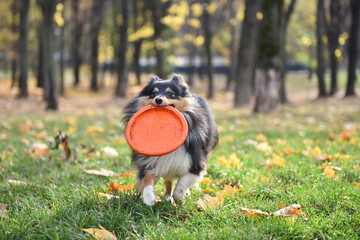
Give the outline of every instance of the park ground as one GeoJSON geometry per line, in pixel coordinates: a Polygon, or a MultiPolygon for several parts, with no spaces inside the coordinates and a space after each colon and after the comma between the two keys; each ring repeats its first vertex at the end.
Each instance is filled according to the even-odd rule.
{"type": "MultiPolygon", "coordinates": [[[[235,110],[231,108],[232,93],[218,91],[214,100],[209,101],[214,113],[220,134],[220,143],[210,158],[206,177],[200,184],[200,189],[194,189],[184,203],[179,205],[162,200],[165,190],[162,180],[155,186],[159,201],[152,207],[147,207],[131,188],[135,178],[130,162],[130,149],[126,143],[121,118],[121,108],[127,100],[114,98],[109,91],[93,94],[83,90],[68,89],[66,97],[60,99],[60,111],[45,113],[40,93],[33,90],[29,100],[16,100],[12,93],[0,87],[0,239],[91,239],[90,234],[82,230],[101,226],[119,239],[198,239],[202,238],[223,239],[235,238],[244,239],[354,239],[360,238],[360,98],[342,98],[343,90],[335,97],[316,101],[316,82],[294,74],[288,82],[290,103],[267,115],[251,113],[251,108],[235,110]],[[293,204],[301,205],[288,216],[274,216],[270,214],[293,204]],[[54,138],[60,131],[69,136],[66,141],[62,135],[57,150],[54,138]],[[117,183],[115,191],[109,191],[110,180],[117,183]],[[252,210],[260,210],[271,215],[262,214],[252,210]]],[[[140,88],[131,87],[128,95],[134,95],[140,88]]],[[[195,91],[201,92],[200,82],[195,91]]]]}

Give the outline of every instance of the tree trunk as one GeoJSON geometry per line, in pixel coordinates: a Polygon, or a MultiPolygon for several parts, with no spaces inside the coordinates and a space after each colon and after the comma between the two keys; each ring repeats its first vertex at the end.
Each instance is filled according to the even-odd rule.
{"type": "MultiPolygon", "coordinates": [[[[37,83],[37,87],[42,88],[44,88],[44,81],[45,77],[44,75],[45,73],[43,59],[44,44],[43,43],[43,33],[42,26],[40,26],[38,30],[38,41],[39,45],[38,62],[38,72],[37,83]]],[[[44,100],[46,101],[45,97],[44,100]]]]}
{"type": "Polygon", "coordinates": [[[134,68],[137,84],[138,85],[142,84],[141,83],[141,75],[140,60],[140,56],[141,50],[142,40],[137,40],[139,41],[134,42],[134,53],[133,62],[134,68]]]}
{"type": "Polygon", "coordinates": [[[165,77],[164,74],[164,69],[163,52],[162,33],[164,29],[164,25],[161,22],[161,18],[167,14],[167,9],[171,4],[171,0],[169,0],[164,3],[161,2],[163,1],[157,0],[152,0],[151,3],[151,10],[153,15],[154,33],[153,38],[155,42],[156,60],[157,60],[156,67],[156,75],[160,76],[161,77],[165,77]]]}
{"type": "Polygon", "coordinates": [[[195,68],[194,65],[194,60],[196,53],[196,49],[193,44],[188,44],[189,53],[188,58],[189,56],[189,62],[187,74],[188,78],[187,82],[190,87],[192,87],[194,83],[194,76],[193,78],[195,68]]]}
{"type": "Polygon", "coordinates": [[[357,95],[356,94],[355,90],[356,76],[356,68],[357,54],[358,48],[357,50],[358,40],[359,21],[360,7],[360,1],[358,0],[351,0],[351,13],[352,19],[350,32],[349,47],[349,55],[348,74],[348,78],[345,96],[348,97],[357,95]]]}
{"type": "MultiPolygon", "coordinates": [[[[209,14],[205,8],[203,13],[204,23],[204,35],[205,39],[204,44],[206,57],[207,63],[206,67],[206,71],[208,78],[208,89],[207,98],[212,99],[214,96],[213,76],[212,57],[211,44],[213,35],[212,34],[210,30],[210,18],[209,14]]],[[[207,4],[209,4],[209,1],[206,1],[207,4]]]]}
{"type": "Polygon", "coordinates": [[[28,63],[27,58],[28,54],[27,50],[27,46],[28,24],[28,13],[30,4],[30,0],[22,0],[20,4],[20,32],[18,44],[19,50],[20,69],[19,88],[20,91],[18,97],[27,97],[28,95],[28,86],[27,82],[28,78],[28,63]]]}
{"type": "Polygon", "coordinates": [[[98,37],[100,30],[104,12],[105,8],[105,1],[95,0],[97,1],[93,1],[91,18],[92,16],[92,26],[90,35],[91,35],[91,72],[92,72],[91,77],[91,87],[90,85],[91,90],[96,92],[99,88],[97,78],[98,80],[98,52],[99,46],[98,37]]]}
{"type": "Polygon", "coordinates": [[[341,24],[342,18],[345,16],[341,16],[340,11],[341,13],[341,7],[340,0],[331,0],[330,7],[330,21],[327,25],[327,29],[328,43],[329,43],[328,47],[330,58],[331,80],[330,95],[334,95],[337,91],[338,90],[337,83],[338,60],[335,54],[336,49],[340,46],[339,45],[338,41],[341,29],[341,24]]]}
{"type": "Polygon", "coordinates": [[[296,0],[292,0],[289,5],[287,11],[283,13],[284,15],[281,28],[281,65],[282,63],[281,72],[281,82],[280,93],[281,103],[284,104],[288,103],[288,101],[286,93],[286,48],[285,50],[286,44],[286,37],[288,24],[291,16],[294,10],[295,4],[296,4],[296,0]]]}
{"type": "MultiPolygon", "coordinates": [[[[12,46],[11,59],[11,88],[15,87],[16,83],[17,63],[17,41],[14,41],[12,46]]],[[[19,2],[18,0],[14,0],[11,6],[11,18],[12,16],[11,24],[11,28],[12,34],[16,34],[17,30],[18,31],[16,23],[16,16],[19,10],[18,4],[19,6],[19,2]]]]}
{"type": "Polygon", "coordinates": [[[116,89],[115,94],[118,97],[126,97],[126,93],[128,81],[127,82],[126,63],[126,56],[128,41],[128,37],[127,33],[128,29],[129,11],[129,1],[131,0],[122,0],[122,12],[123,22],[121,26],[119,26],[120,41],[120,45],[118,55],[118,80],[116,89]]]}
{"type": "Polygon", "coordinates": [[[73,86],[78,86],[80,82],[80,79],[79,72],[81,64],[80,47],[82,32],[83,24],[81,19],[80,21],[79,10],[79,0],[73,0],[72,2],[73,16],[74,20],[74,24],[72,44],[72,64],[74,77],[74,81],[73,86]]]}
{"type": "Polygon", "coordinates": [[[227,82],[225,87],[225,91],[229,91],[234,80],[236,73],[237,69],[234,67],[237,66],[237,60],[238,60],[236,51],[238,48],[238,44],[237,44],[239,33],[239,27],[237,22],[234,26],[231,26],[231,33],[232,37],[230,47],[231,51],[230,64],[229,70],[227,74],[227,82]]]}
{"type": "Polygon", "coordinates": [[[327,96],[325,81],[324,73],[325,75],[325,69],[324,48],[323,37],[326,33],[325,28],[325,17],[324,0],[318,0],[317,11],[316,31],[317,39],[317,54],[318,64],[317,69],[318,81],[319,93],[318,98],[322,98],[327,96]]]}
{"type": "Polygon", "coordinates": [[[65,8],[64,0],[62,0],[63,6],[62,13],[62,17],[64,20],[64,25],[59,27],[61,28],[60,38],[60,93],[63,97],[65,95],[64,76],[64,54],[65,36],[65,20],[64,16],[65,8]]]}
{"type": "Polygon", "coordinates": [[[41,34],[43,44],[42,59],[43,68],[40,68],[45,72],[43,73],[44,79],[44,98],[47,104],[46,107],[47,110],[58,110],[58,85],[56,76],[55,72],[54,53],[54,25],[53,16],[55,12],[57,0],[38,0],[38,4],[40,5],[42,12],[43,16],[42,23],[42,36],[41,34]]]}
{"type": "Polygon", "coordinates": [[[256,72],[255,97],[256,101],[255,102],[254,112],[260,112],[265,113],[270,112],[277,108],[280,103],[281,73],[281,30],[284,0],[264,0],[262,7],[263,9],[263,19],[261,24],[259,40],[258,68],[256,72]]]}
{"type": "Polygon", "coordinates": [[[249,104],[251,100],[252,92],[252,84],[254,77],[254,71],[257,52],[257,42],[259,26],[259,21],[256,17],[256,13],[260,11],[262,2],[262,0],[246,0],[245,14],[242,29],[239,49],[238,52],[238,58],[236,75],[235,98],[234,107],[240,107],[249,104]]]}

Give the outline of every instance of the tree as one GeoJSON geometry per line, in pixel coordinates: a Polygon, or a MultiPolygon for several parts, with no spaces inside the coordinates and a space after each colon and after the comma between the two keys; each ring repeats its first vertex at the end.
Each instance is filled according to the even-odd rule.
{"type": "Polygon", "coordinates": [[[77,87],[80,81],[80,77],[79,72],[81,64],[80,47],[81,40],[82,36],[83,25],[83,21],[80,16],[79,5],[79,0],[73,0],[72,2],[71,0],[73,14],[74,26],[72,36],[73,36],[72,41],[72,49],[71,53],[72,65],[74,77],[74,81],[73,85],[77,87]]]}
{"type": "Polygon", "coordinates": [[[254,72],[253,70],[255,66],[257,51],[257,45],[258,31],[259,21],[256,16],[259,11],[261,10],[262,0],[246,0],[246,3],[244,19],[242,27],[240,42],[238,53],[238,57],[236,77],[235,95],[235,99],[234,106],[239,107],[249,104],[251,100],[252,92],[252,83],[254,78],[253,74],[254,72]]]}
{"type": "Polygon", "coordinates": [[[317,5],[316,31],[317,41],[317,66],[318,84],[319,92],[318,97],[321,98],[326,97],[327,95],[326,87],[325,82],[325,68],[324,47],[324,37],[326,37],[325,20],[325,15],[324,0],[318,0],[317,5]]]}
{"type": "Polygon", "coordinates": [[[351,27],[350,31],[349,50],[348,76],[348,77],[345,96],[348,97],[357,95],[356,94],[355,90],[356,74],[356,63],[357,59],[358,43],[358,35],[360,15],[360,1],[358,0],[351,0],[350,6],[351,8],[351,27]]]}
{"type": "Polygon", "coordinates": [[[286,49],[285,51],[286,42],[287,30],[291,15],[293,13],[296,2],[296,0],[291,0],[291,1],[286,11],[284,9],[283,16],[282,20],[283,18],[281,29],[281,58],[282,62],[281,75],[281,82],[280,93],[281,103],[284,104],[288,102],[286,91],[286,49]]]}
{"type": "MultiPolygon", "coordinates": [[[[13,41],[12,51],[11,58],[11,87],[15,87],[16,82],[17,62],[17,41],[13,41]]],[[[19,11],[19,3],[21,3],[17,0],[14,0],[11,5],[11,30],[13,35],[15,35],[18,30],[17,27],[18,29],[16,22],[16,17],[19,11]]]]}
{"type": "Polygon", "coordinates": [[[281,29],[283,13],[284,0],[264,0],[262,5],[263,13],[263,18],[261,23],[259,39],[257,66],[255,82],[255,103],[254,112],[269,112],[275,109],[280,103],[281,73],[281,29]]]}
{"type": "Polygon", "coordinates": [[[171,4],[171,0],[164,1],[158,0],[152,0],[151,3],[151,9],[153,16],[154,33],[153,38],[155,42],[156,60],[157,60],[156,67],[156,75],[161,76],[159,77],[164,77],[164,69],[163,50],[162,52],[163,46],[162,33],[165,29],[165,25],[161,22],[162,17],[166,15],[167,10],[171,4]]]}
{"type": "Polygon", "coordinates": [[[90,59],[91,65],[91,90],[96,91],[98,91],[98,83],[97,79],[98,69],[98,56],[99,44],[98,37],[100,30],[101,24],[103,19],[107,1],[97,0],[93,0],[91,11],[91,28],[90,32],[91,40],[91,56],[90,54],[91,60],[90,59]]]}
{"type": "Polygon", "coordinates": [[[119,97],[126,97],[127,83],[126,61],[126,56],[128,41],[128,36],[127,34],[129,22],[129,1],[131,0],[122,0],[122,20],[123,18],[122,24],[118,27],[120,36],[120,46],[118,49],[118,80],[115,92],[115,95],[119,97]]]}
{"type": "Polygon", "coordinates": [[[53,17],[55,12],[57,0],[38,0],[38,4],[40,7],[43,15],[42,22],[42,28],[41,35],[43,47],[41,54],[42,61],[43,67],[39,68],[43,71],[44,83],[44,98],[47,104],[45,109],[52,110],[57,110],[58,106],[58,84],[55,72],[54,53],[54,24],[53,17]]]}
{"type": "Polygon", "coordinates": [[[330,57],[331,80],[330,95],[334,95],[338,90],[337,81],[338,60],[338,56],[336,56],[336,51],[341,51],[337,48],[339,48],[339,38],[341,31],[341,27],[344,17],[345,19],[345,14],[344,1],[338,0],[331,0],[330,5],[330,18],[327,23],[328,48],[330,57]]]}
{"type": "Polygon", "coordinates": [[[20,34],[18,44],[19,53],[20,69],[19,88],[20,92],[19,93],[19,97],[27,97],[28,95],[28,87],[27,83],[28,77],[28,63],[27,58],[28,54],[27,47],[28,23],[28,16],[30,1],[28,0],[22,0],[20,4],[20,34]]]}

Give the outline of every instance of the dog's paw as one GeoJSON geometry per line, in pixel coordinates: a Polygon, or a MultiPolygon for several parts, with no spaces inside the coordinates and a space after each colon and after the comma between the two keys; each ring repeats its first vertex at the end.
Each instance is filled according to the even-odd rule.
{"type": "Polygon", "coordinates": [[[174,193],[173,194],[174,201],[178,203],[184,200],[185,196],[184,192],[180,189],[175,189],[174,193]]]}
{"type": "Polygon", "coordinates": [[[153,206],[155,204],[156,198],[155,193],[154,195],[154,190],[153,186],[148,186],[144,188],[143,193],[143,202],[148,206],[153,206]]]}

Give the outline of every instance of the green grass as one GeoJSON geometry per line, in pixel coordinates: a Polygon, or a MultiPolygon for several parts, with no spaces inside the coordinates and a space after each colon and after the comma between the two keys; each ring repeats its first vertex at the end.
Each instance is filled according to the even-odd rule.
{"type": "MultiPolygon", "coordinates": [[[[99,197],[98,192],[106,192],[109,180],[113,179],[120,184],[131,184],[135,178],[122,178],[106,177],[87,174],[82,170],[106,168],[121,174],[130,169],[130,148],[120,142],[125,139],[120,122],[120,114],[103,111],[72,116],[77,121],[73,127],[77,130],[69,136],[70,147],[79,146],[79,161],[64,161],[61,149],[53,150],[46,157],[32,157],[27,152],[32,150],[32,143],[39,141],[46,143],[61,129],[66,132],[71,126],[68,115],[54,114],[18,115],[0,119],[0,202],[5,204],[8,211],[6,219],[0,219],[0,239],[90,239],[89,235],[80,229],[102,226],[120,239],[128,238],[163,239],[233,239],[355,239],[360,237],[360,190],[354,186],[354,182],[360,182],[359,170],[353,167],[360,164],[360,105],[358,100],[328,100],[312,102],[301,106],[287,106],[270,115],[252,115],[243,110],[222,111],[214,108],[217,123],[220,129],[220,143],[210,159],[207,176],[214,181],[208,186],[201,185],[202,191],[194,190],[181,207],[162,201],[151,207],[145,206],[138,194],[122,193],[119,200],[99,197]],[[315,156],[301,154],[283,155],[285,166],[268,168],[265,161],[273,155],[258,150],[253,145],[245,144],[251,140],[261,142],[257,139],[260,132],[265,136],[274,153],[285,151],[286,145],[294,150],[319,147],[324,154],[340,154],[339,158],[331,161],[327,165],[339,167],[334,178],[328,179],[320,168],[324,163],[315,156]],[[286,205],[300,204],[308,218],[260,217],[247,217],[242,214],[240,207],[272,212],[279,210],[279,203],[286,205]],[[243,188],[234,197],[226,196],[222,208],[202,210],[195,204],[206,192],[212,196],[223,189],[224,184],[241,184],[243,188]],[[243,165],[241,169],[221,167],[216,159],[220,156],[229,157],[232,153],[236,154],[243,165]],[[100,149],[106,146],[114,147],[119,153],[119,157],[108,157],[100,149]],[[92,134],[86,132],[87,127],[94,125],[103,128],[103,132],[92,134]],[[353,142],[341,140],[341,132],[345,128],[350,134],[353,142]],[[8,183],[9,179],[25,181],[28,185],[15,185],[8,183]],[[25,134],[18,129],[25,123],[32,128],[25,134]],[[84,153],[93,145],[97,151],[88,156],[84,153]],[[46,137],[40,140],[34,139],[40,132],[46,137]],[[336,135],[335,141],[328,138],[331,133],[336,135]],[[353,157],[344,161],[344,155],[353,157]],[[84,144],[86,148],[82,149],[80,144],[84,144]]],[[[163,196],[165,189],[162,182],[156,186],[157,195],[163,196]]]]}

